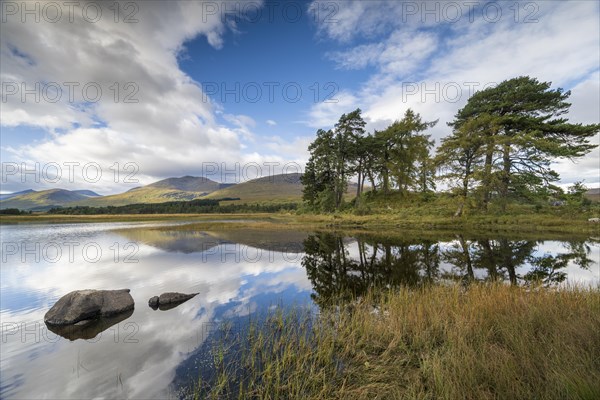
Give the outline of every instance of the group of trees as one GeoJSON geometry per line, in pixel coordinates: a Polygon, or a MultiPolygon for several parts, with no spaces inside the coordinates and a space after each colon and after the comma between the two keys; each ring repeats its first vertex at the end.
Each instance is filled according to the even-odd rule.
{"type": "Polygon", "coordinates": [[[437,121],[423,121],[420,115],[408,109],[404,116],[383,130],[367,134],[360,109],[343,115],[332,131],[318,130],[316,140],[309,146],[310,156],[303,179],[304,201],[314,210],[331,211],[340,208],[351,177],[357,177],[356,197],[359,202],[367,177],[372,191],[387,193],[392,189],[405,193],[412,191],[427,193],[435,189],[435,181],[443,181],[462,199],[456,214],[460,215],[468,198],[472,198],[478,207],[486,211],[493,198],[504,208],[510,198],[529,199],[533,196],[547,195],[553,191],[560,192],[559,188],[551,184],[560,178],[550,164],[559,159],[575,159],[586,154],[597,146],[590,143],[590,138],[600,131],[600,124],[587,125],[571,123],[564,116],[571,106],[567,101],[571,93],[558,89],[551,89],[551,84],[528,77],[518,77],[474,94],[449,124],[452,134],[442,139],[435,155],[431,153],[434,143],[424,131],[436,125],[437,121]]]}
{"type": "Polygon", "coordinates": [[[366,124],[359,108],[350,113],[342,115],[332,131],[317,130],[317,139],[308,147],[311,155],[302,178],[304,187],[303,200],[312,208],[327,211],[339,209],[348,190],[348,182],[351,177],[357,177],[356,198],[358,202],[368,179],[372,192],[380,190],[388,194],[392,188],[405,192],[416,190],[424,192],[435,188],[432,177],[434,170],[430,155],[430,151],[434,143],[424,131],[435,125],[437,121],[427,122],[422,120],[420,116],[409,109],[401,120],[396,121],[383,130],[367,134],[364,128],[366,124]]]}

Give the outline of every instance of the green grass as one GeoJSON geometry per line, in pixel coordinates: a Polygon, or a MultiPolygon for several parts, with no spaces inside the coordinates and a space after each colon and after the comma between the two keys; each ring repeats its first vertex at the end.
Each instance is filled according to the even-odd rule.
{"type": "Polygon", "coordinates": [[[132,222],[157,221],[195,222],[221,220],[227,220],[231,221],[242,220],[260,220],[267,219],[272,215],[263,213],[251,214],[128,214],[112,215],[108,214],[96,215],[62,215],[39,213],[39,214],[15,216],[9,215],[0,215],[0,225],[5,224],[50,223],[85,223],[108,222],[132,222]]]}
{"type": "Polygon", "coordinates": [[[600,399],[600,288],[529,289],[498,284],[476,284],[466,288],[459,286],[433,286],[416,289],[403,289],[378,295],[369,295],[350,304],[325,309],[315,321],[302,312],[287,314],[275,312],[264,325],[256,326],[236,339],[245,346],[237,346],[229,339],[215,349],[215,382],[198,381],[195,398],[325,399],[600,399]]]}
{"type": "Polygon", "coordinates": [[[276,230],[298,230],[303,231],[320,230],[369,231],[374,232],[401,233],[407,231],[468,232],[472,234],[507,233],[550,234],[577,234],[600,237],[600,224],[588,222],[588,218],[600,217],[600,204],[596,203],[585,206],[571,206],[553,207],[549,205],[532,205],[513,202],[504,211],[493,203],[487,213],[472,207],[466,207],[462,217],[454,217],[458,200],[447,195],[439,195],[428,201],[422,201],[418,195],[404,197],[395,193],[387,196],[379,195],[367,195],[358,208],[349,206],[339,212],[328,214],[320,214],[304,211],[271,213],[223,214],[196,215],[190,214],[156,215],[50,216],[45,215],[25,216],[0,216],[0,223],[31,222],[59,222],[167,220],[193,221],[210,220],[253,220],[253,222],[225,223],[206,222],[182,229],[237,229],[244,228],[276,230]]]}

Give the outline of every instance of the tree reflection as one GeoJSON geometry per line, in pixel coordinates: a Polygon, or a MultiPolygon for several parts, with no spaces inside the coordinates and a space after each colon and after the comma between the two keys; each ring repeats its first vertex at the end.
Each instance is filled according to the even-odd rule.
{"type": "Polygon", "coordinates": [[[523,278],[527,284],[548,286],[565,281],[568,275],[563,270],[571,263],[577,265],[584,269],[588,269],[595,262],[587,256],[591,253],[591,248],[585,241],[579,241],[575,242],[566,242],[562,245],[568,252],[555,255],[547,254],[536,257],[531,257],[530,262],[532,267],[530,271],[525,274],[523,278]]]}
{"type": "Polygon", "coordinates": [[[347,237],[331,233],[318,233],[309,236],[303,243],[305,254],[302,263],[314,288],[313,300],[320,305],[327,304],[330,299],[349,300],[365,294],[370,288],[389,288],[401,286],[414,286],[452,280],[468,284],[474,281],[506,281],[513,285],[526,284],[554,285],[566,281],[565,267],[573,264],[588,269],[593,262],[589,257],[591,249],[587,241],[562,242],[563,251],[552,254],[539,254],[540,242],[531,240],[483,239],[470,240],[461,234],[455,236],[453,240],[441,242],[431,240],[407,239],[393,240],[370,236],[347,237]]]}
{"type": "Polygon", "coordinates": [[[302,262],[312,283],[314,291],[313,300],[318,304],[322,305],[332,298],[347,300],[363,295],[371,287],[387,288],[408,285],[412,286],[437,279],[439,275],[439,251],[438,244],[433,242],[387,242],[366,237],[359,237],[354,240],[330,233],[320,233],[311,236],[304,241],[305,255],[302,262]],[[356,255],[350,256],[350,247],[356,255]]]}

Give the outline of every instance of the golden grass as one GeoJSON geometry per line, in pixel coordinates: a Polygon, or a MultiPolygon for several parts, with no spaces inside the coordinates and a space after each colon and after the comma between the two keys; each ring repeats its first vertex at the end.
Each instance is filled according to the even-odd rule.
{"type": "Polygon", "coordinates": [[[371,295],[345,306],[328,308],[313,322],[296,314],[274,313],[260,330],[254,328],[242,339],[247,346],[232,358],[225,353],[232,348],[224,346],[215,354],[222,354],[215,363],[218,379],[212,385],[205,382],[197,387],[196,396],[202,398],[333,399],[600,399],[600,288],[528,289],[499,284],[489,285],[477,284],[467,288],[456,286],[432,286],[419,289],[403,289],[377,296],[371,295]]]}
{"type": "Polygon", "coordinates": [[[387,232],[399,232],[409,230],[459,232],[467,231],[474,234],[504,233],[528,233],[579,234],[600,237],[600,224],[587,222],[588,217],[596,215],[589,212],[574,215],[548,212],[534,213],[525,210],[512,210],[507,214],[476,214],[455,218],[450,211],[429,206],[406,206],[367,215],[355,215],[351,213],[321,214],[302,214],[293,212],[285,213],[192,214],[75,215],[57,215],[41,214],[29,216],[0,216],[0,224],[37,222],[44,223],[74,222],[165,221],[184,221],[196,223],[183,229],[234,229],[247,228],[251,223],[253,229],[288,230],[314,231],[324,229],[329,230],[387,232]],[[216,221],[240,221],[233,223],[216,221]]]}

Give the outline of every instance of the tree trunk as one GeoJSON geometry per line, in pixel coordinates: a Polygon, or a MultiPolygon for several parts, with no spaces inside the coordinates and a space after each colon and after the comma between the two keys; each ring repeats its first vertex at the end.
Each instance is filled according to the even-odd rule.
{"type": "Polygon", "coordinates": [[[356,195],[357,199],[360,197],[361,193],[361,188],[362,170],[362,162],[363,161],[359,162],[358,171],[358,182],[356,195]]]}
{"type": "Polygon", "coordinates": [[[483,250],[483,254],[482,261],[484,265],[488,270],[489,278],[493,281],[497,281],[498,277],[497,267],[492,249],[489,240],[483,240],[479,242],[483,250]]]}
{"type": "Polygon", "coordinates": [[[388,160],[389,156],[387,152],[387,150],[386,149],[384,153],[383,174],[382,172],[383,178],[383,190],[385,196],[389,193],[389,179],[388,160]]]}
{"type": "Polygon", "coordinates": [[[511,162],[510,155],[510,145],[504,145],[503,152],[503,170],[501,182],[502,183],[501,188],[501,195],[502,199],[501,203],[502,211],[505,213],[507,204],[509,191],[510,179],[511,162]]]}
{"type": "Polygon", "coordinates": [[[369,171],[369,179],[371,183],[371,189],[375,194],[377,191],[377,189],[373,175],[371,171],[369,171]]]}
{"type": "Polygon", "coordinates": [[[464,259],[467,269],[467,276],[470,282],[474,280],[474,274],[471,257],[468,250],[468,247],[462,235],[458,235],[458,237],[461,247],[464,259]]]}
{"type": "Polygon", "coordinates": [[[503,259],[503,265],[506,269],[509,276],[509,280],[512,285],[516,286],[518,282],[517,279],[516,270],[514,264],[512,249],[509,242],[505,239],[501,239],[500,244],[501,242],[500,249],[503,259]]]}
{"type": "Polygon", "coordinates": [[[486,211],[488,210],[491,188],[491,180],[492,166],[494,146],[492,144],[488,144],[486,151],[483,180],[482,184],[483,188],[483,201],[482,208],[486,211]]]}
{"type": "Polygon", "coordinates": [[[461,217],[463,212],[463,209],[465,204],[465,200],[463,198],[463,200],[459,205],[459,206],[454,215],[454,217],[461,217]]]}

